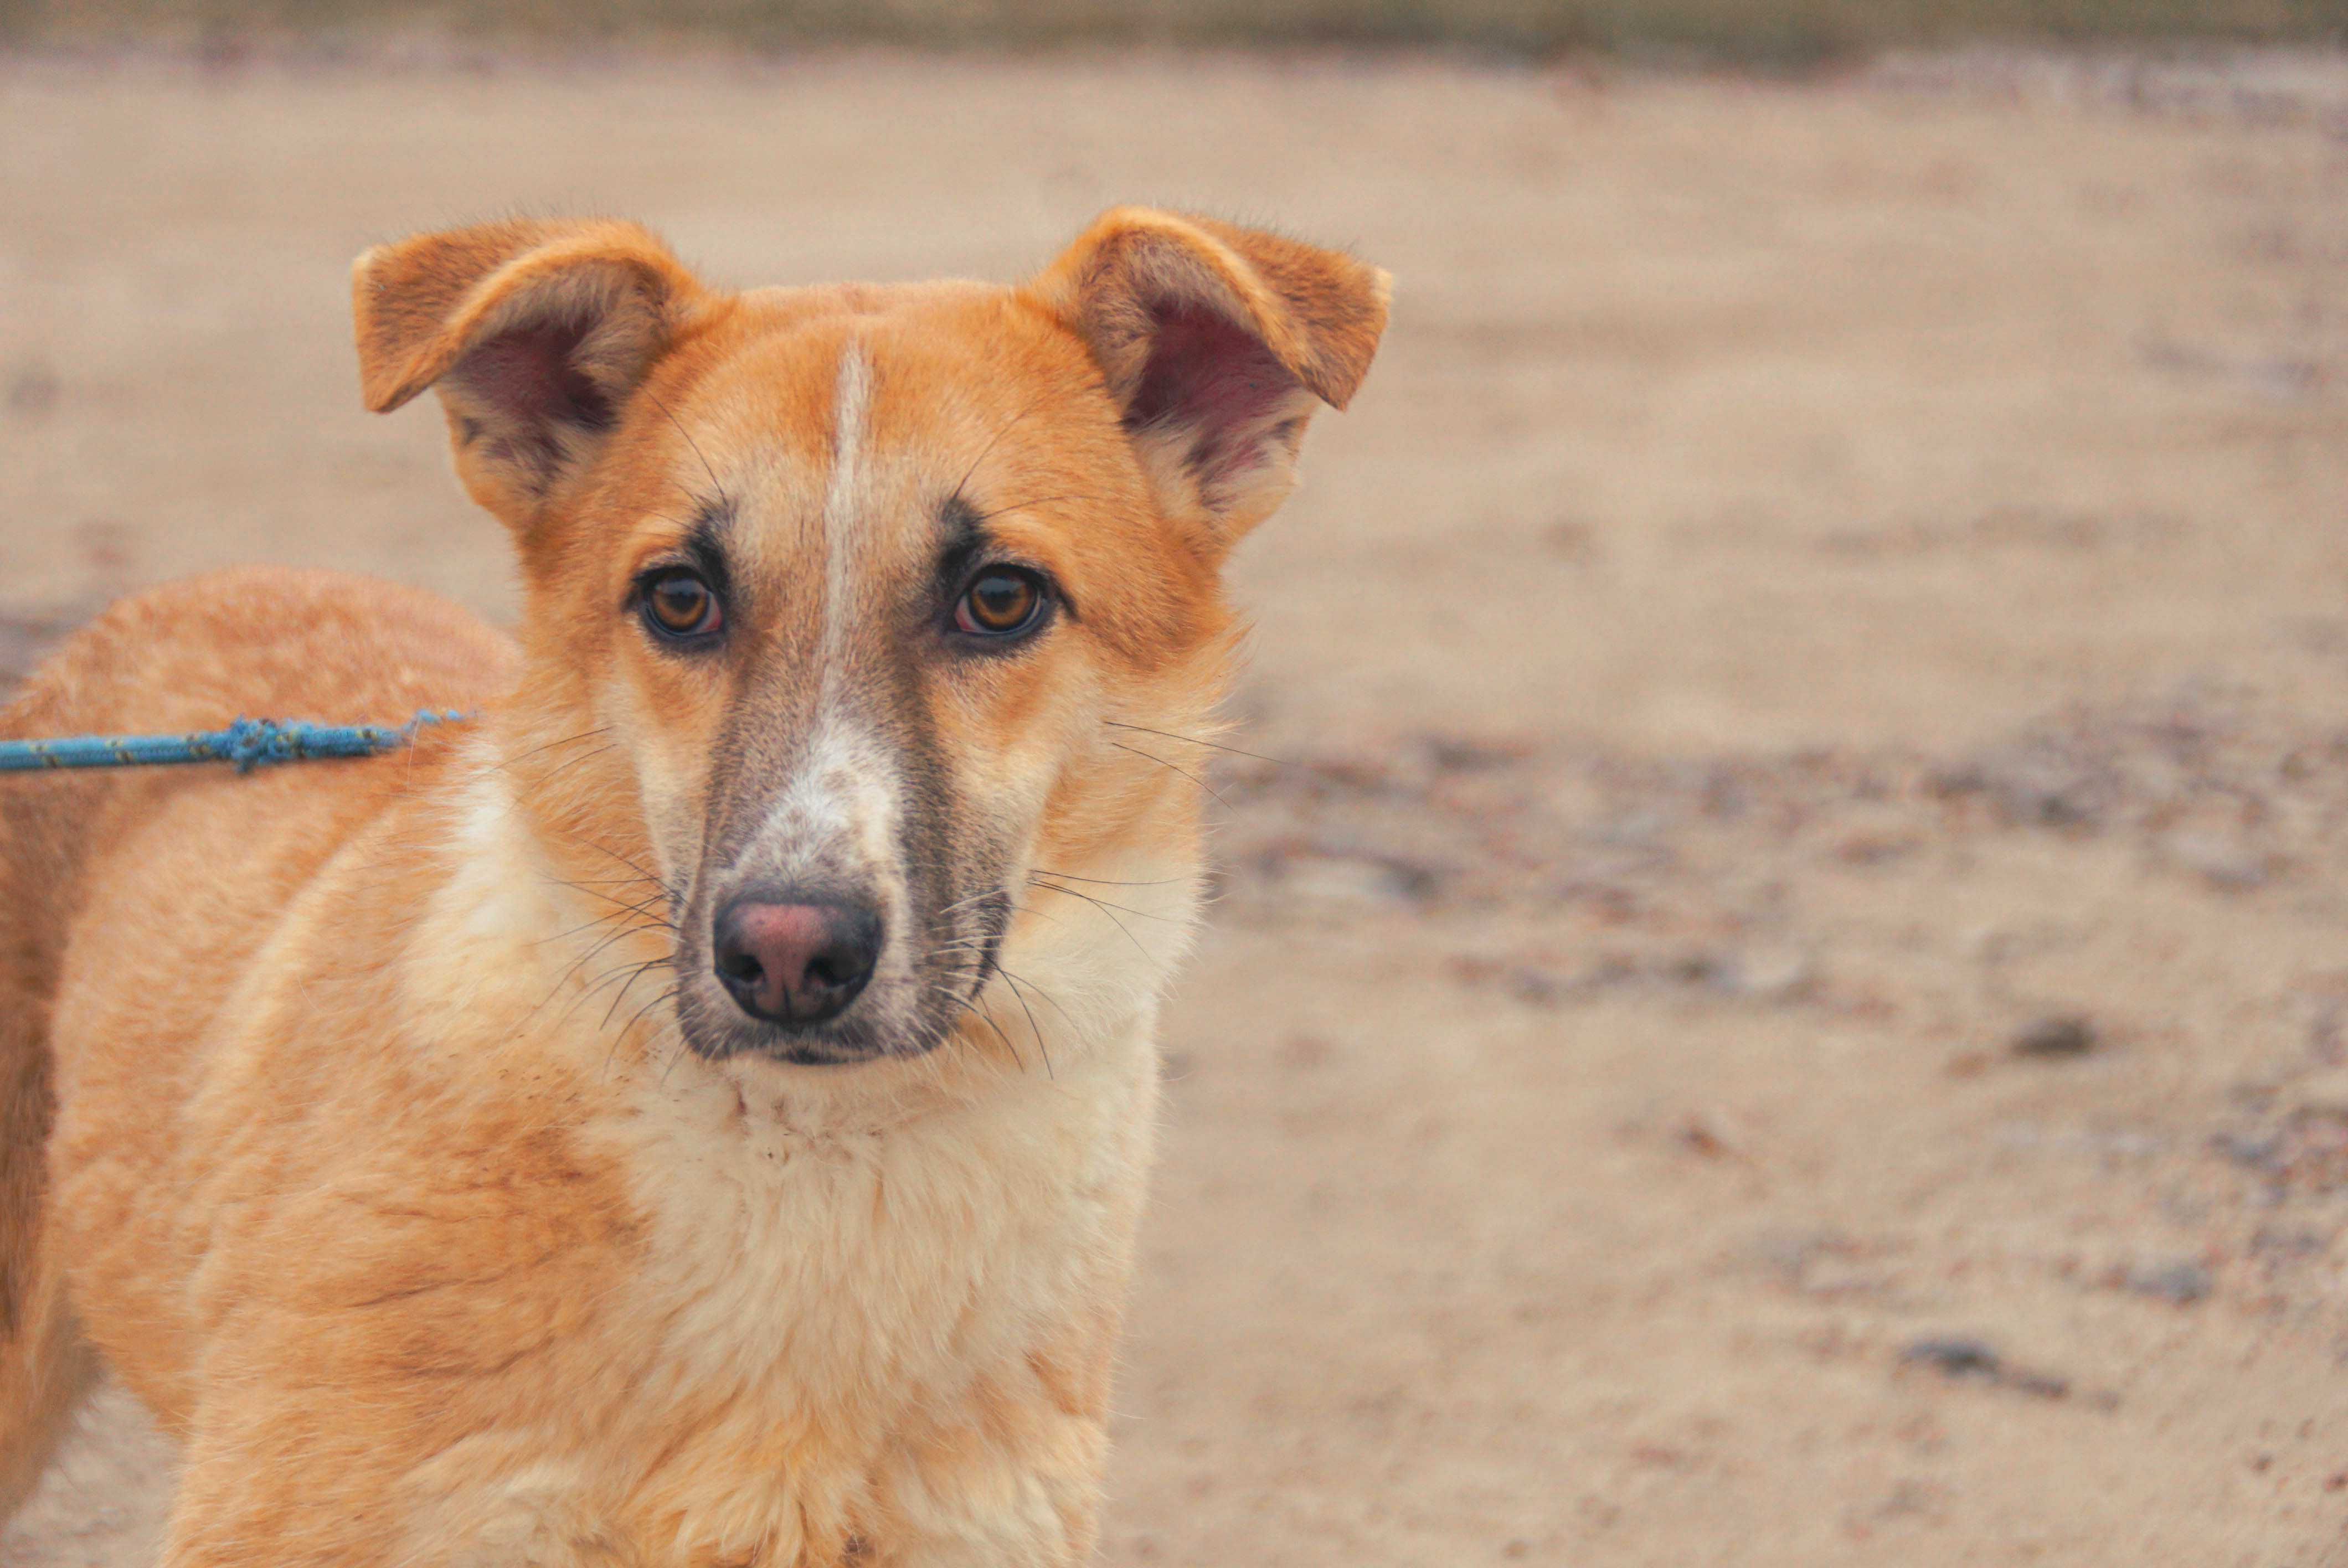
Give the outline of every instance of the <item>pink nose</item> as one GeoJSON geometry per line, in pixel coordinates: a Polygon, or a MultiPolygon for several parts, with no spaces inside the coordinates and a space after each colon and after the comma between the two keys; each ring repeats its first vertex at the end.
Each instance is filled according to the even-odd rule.
{"type": "Polygon", "coordinates": [[[752,893],[731,900],[719,913],[714,926],[714,965],[720,981],[746,1012],[767,1022],[808,1027],[828,1021],[847,1009],[870,979],[881,947],[883,926],[877,912],[860,904],[769,902],[752,893]]]}

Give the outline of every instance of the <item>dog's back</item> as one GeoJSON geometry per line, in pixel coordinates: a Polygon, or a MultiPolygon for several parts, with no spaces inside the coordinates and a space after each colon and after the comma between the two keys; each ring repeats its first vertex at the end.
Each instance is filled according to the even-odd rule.
{"type": "MultiPolygon", "coordinates": [[[[0,1518],[30,1489],[96,1362],[77,1338],[65,1298],[63,1253],[45,1234],[46,1147],[56,1107],[49,1018],[91,881],[117,874],[151,880],[171,923],[193,932],[208,921],[202,884],[220,874],[221,855],[320,859],[338,838],[331,825],[361,820],[411,781],[418,758],[399,756],[242,777],[224,768],[99,770],[14,776],[0,784],[0,1518]]],[[[419,709],[471,708],[510,680],[513,654],[507,641],[454,606],[408,589],[324,572],[254,569],[218,573],[118,603],[69,641],[0,712],[0,740],[91,733],[162,733],[216,728],[242,714],[339,722],[402,722],[419,709]]],[[[201,1034],[201,1020],[191,1020],[181,1041],[201,1034]]]]}

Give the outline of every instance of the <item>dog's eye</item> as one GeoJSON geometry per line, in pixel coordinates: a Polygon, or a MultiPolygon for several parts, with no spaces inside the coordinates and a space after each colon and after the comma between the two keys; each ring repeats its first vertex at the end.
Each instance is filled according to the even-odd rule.
{"type": "Polygon", "coordinates": [[[723,611],[716,594],[699,575],[685,569],[670,569],[644,579],[641,594],[642,612],[647,624],[656,634],[673,640],[697,639],[712,635],[723,626],[723,611]]]}
{"type": "Polygon", "coordinates": [[[1021,569],[997,567],[987,569],[972,581],[956,605],[954,618],[956,629],[966,634],[993,638],[1013,637],[1032,630],[1039,621],[1046,601],[1043,582],[1034,574],[1021,569]]]}

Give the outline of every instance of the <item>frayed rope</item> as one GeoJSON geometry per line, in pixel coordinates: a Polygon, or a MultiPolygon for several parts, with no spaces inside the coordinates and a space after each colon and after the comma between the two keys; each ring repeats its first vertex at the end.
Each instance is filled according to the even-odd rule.
{"type": "Polygon", "coordinates": [[[471,716],[456,711],[437,712],[420,710],[407,725],[335,725],[239,717],[224,729],[176,735],[82,736],[36,740],[0,741],[0,772],[218,763],[232,763],[242,774],[281,763],[372,757],[411,743],[423,725],[461,723],[471,716]]]}

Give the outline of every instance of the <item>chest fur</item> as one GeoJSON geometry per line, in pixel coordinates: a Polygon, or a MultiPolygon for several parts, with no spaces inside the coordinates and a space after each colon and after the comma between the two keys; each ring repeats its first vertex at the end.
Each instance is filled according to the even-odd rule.
{"type": "Polygon", "coordinates": [[[628,1449],[664,1457],[634,1479],[633,1512],[653,1534],[732,1551],[760,1542],[759,1561],[786,1541],[842,1540],[869,1530],[889,1471],[930,1448],[960,1454],[1009,1432],[1070,1421],[1098,1428],[1100,1389],[1055,1370],[1103,1358],[1125,1289],[1155,1115],[1155,1058],[1139,1034],[1048,1079],[1006,1080],[983,1099],[878,1129],[810,1131],[720,1082],[677,1098],[632,1128],[627,1159],[649,1222],[647,1256],[629,1316],[652,1364],[630,1416],[664,1430],[628,1449]]]}

